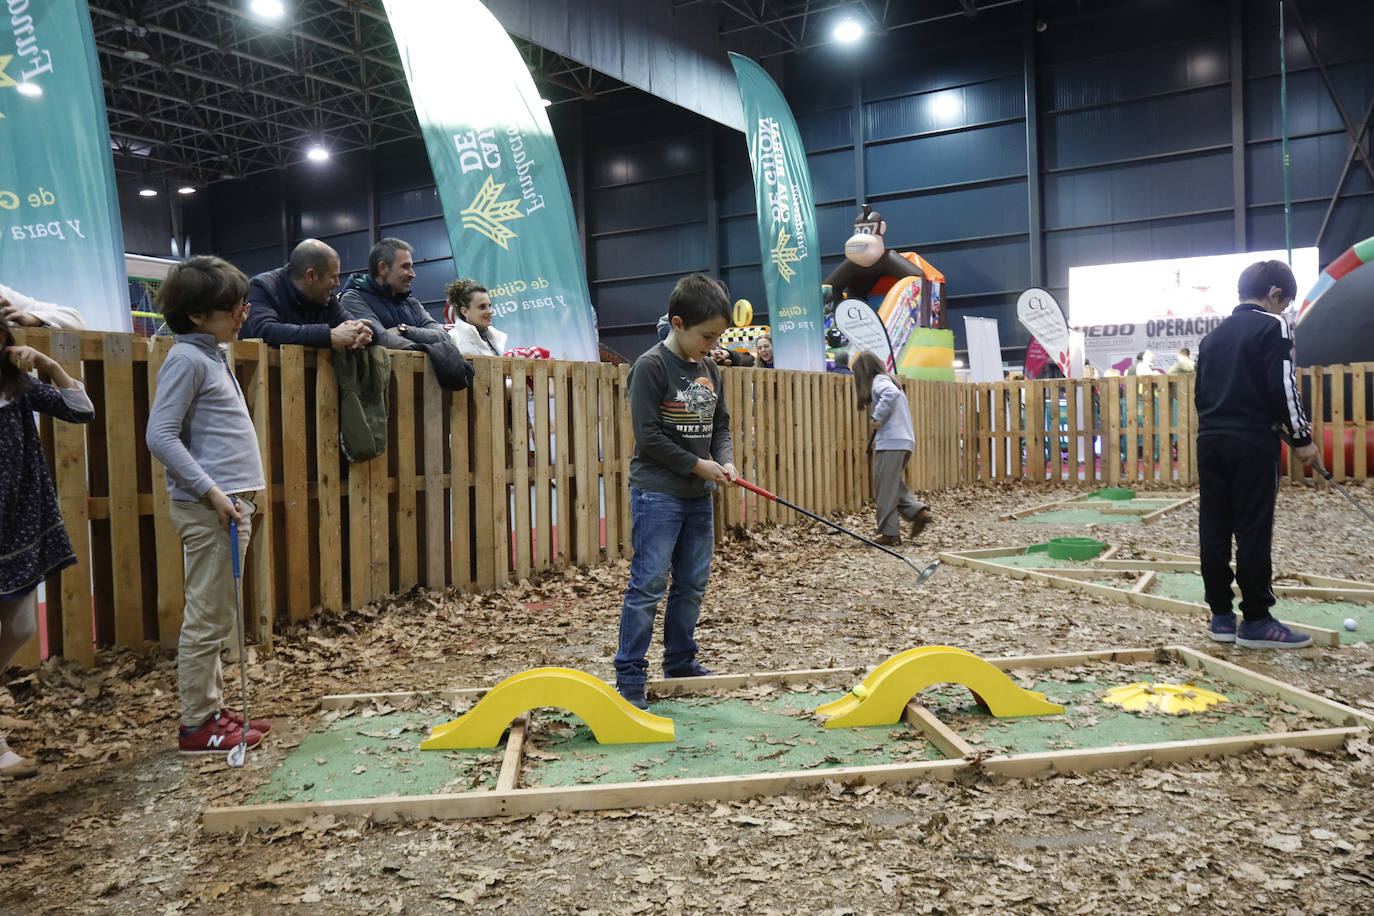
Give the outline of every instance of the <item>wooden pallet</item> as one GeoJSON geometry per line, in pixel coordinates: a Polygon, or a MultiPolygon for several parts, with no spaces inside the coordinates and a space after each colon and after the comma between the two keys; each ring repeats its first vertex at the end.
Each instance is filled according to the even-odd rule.
{"type": "MultiPolygon", "coordinates": [[[[518,788],[527,718],[518,719],[509,731],[496,789],[469,792],[208,808],[202,820],[208,833],[223,833],[279,825],[325,814],[365,816],[378,821],[525,815],[550,810],[600,810],[735,799],[782,794],[831,781],[848,786],[876,785],[920,779],[952,780],[963,775],[1031,777],[1064,772],[1082,773],[1143,763],[1157,765],[1195,758],[1236,754],[1271,745],[1333,750],[1374,726],[1374,716],[1185,647],[1104,650],[1041,656],[1016,656],[986,659],[1002,670],[1025,668],[1040,670],[1099,662],[1175,662],[1234,685],[1277,698],[1326,720],[1331,727],[1267,734],[1021,754],[992,754],[978,750],[914,699],[907,707],[903,719],[926,737],[946,758],[941,760],[733,776],[542,788],[518,788]]],[[[850,684],[862,669],[815,669],[650,682],[650,692],[661,695],[736,688],[755,684],[817,683],[850,684]]],[[[425,693],[350,694],[323,698],[323,707],[337,710],[379,700],[477,698],[487,687],[425,693]]]]}

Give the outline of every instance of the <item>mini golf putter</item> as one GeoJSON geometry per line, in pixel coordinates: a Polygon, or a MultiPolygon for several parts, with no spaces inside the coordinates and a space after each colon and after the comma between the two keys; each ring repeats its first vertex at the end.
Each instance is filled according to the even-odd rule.
{"type": "Polygon", "coordinates": [[[643,711],[629,703],[607,683],[585,672],[563,667],[540,667],[515,674],[493,687],[463,716],[433,729],[429,738],[421,742],[421,750],[444,750],[495,747],[512,720],[535,708],[551,707],[568,710],[587,724],[599,744],[670,742],[675,740],[674,720],[643,711]]]}
{"type": "MultiPolygon", "coordinates": [[[[234,581],[240,674],[243,697],[243,723],[240,729],[240,742],[230,749],[226,756],[226,764],[232,768],[240,768],[245,764],[247,747],[247,735],[249,726],[248,707],[247,664],[245,642],[245,631],[241,591],[241,574],[239,548],[239,530],[237,521],[231,518],[229,528],[229,537],[232,560],[232,572],[234,581]]],[[[237,497],[233,497],[232,501],[235,509],[239,506],[237,497]]]]}
{"type": "Polygon", "coordinates": [[[903,561],[917,573],[916,585],[921,585],[926,581],[939,569],[941,562],[938,558],[923,568],[918,568],[911,559],[874,541],[835,523],[817,514],[802,508],[741,477],[736,477],[733,483],[757,495],[775,502],[831,527],[837,531],[848,535],[903,561]]]}
{"type": "Polygon", "coordinates": [[[995,717],[1010,717],[1063,714],[1065,707],[1047,701],[1043,694],[1021,688],[1002,670],[966,650],[942,646],[926,646],[905,651],[886,660],[842,698],[817,708],[814,713],[826,717],[824,727],[831,728],[897,724],[910,699],[923,689],[937,683],[953,683],[967,687],[979,703],[988,707],[995,717]]]}

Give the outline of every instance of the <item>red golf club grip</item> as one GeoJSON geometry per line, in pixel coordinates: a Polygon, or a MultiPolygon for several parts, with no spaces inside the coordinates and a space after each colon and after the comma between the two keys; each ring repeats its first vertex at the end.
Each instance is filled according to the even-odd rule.
{"type": "Polygon", "coordinates": [[[758,495],[773,501],[777,501],[778,497],[767,490],[741,477],[735,477],[734,483],[758,495]]]}

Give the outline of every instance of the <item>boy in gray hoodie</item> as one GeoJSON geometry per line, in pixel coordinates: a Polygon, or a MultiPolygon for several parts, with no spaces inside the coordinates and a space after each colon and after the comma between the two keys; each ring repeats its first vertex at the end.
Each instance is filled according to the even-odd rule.
{"type": "Polygon", "coordinates": [[[245,723],[242,715],[222,705],[221,645],[235,627],[237,610],[228,529],[232,520],[239,526],[238,552],[241,565],[250,539],[257,492],[266,487],[256,434],[242,391],[227,361],[224,346],[235,340],[250,308],[245,300],[249,282],[243,273],[221,258],[202,256],[188,259],[170,270],[158,292],[158,305],[177,339],[158,374],[157,389],[147,424],[146,443],[152,455],[166,467],[166,485],[171,497],[170,515],[183,543],[185,567],[185,605],[178,652],[178,675],[181,710],[179,749],[184,754],[223,753],[244,740],[250,749],[257,746],[271,725],[262,719],[245,723]]]}

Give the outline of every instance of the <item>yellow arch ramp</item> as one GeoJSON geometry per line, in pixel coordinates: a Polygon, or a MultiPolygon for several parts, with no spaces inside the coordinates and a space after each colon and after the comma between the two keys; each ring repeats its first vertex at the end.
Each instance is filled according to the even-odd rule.
{"type": "Polygon", "coordinates": [[[824,726],[830,728],[896,724],[914,694],[934,684],[953,683],[966,686],[998,717],[1060,714],[1065,707],[1048,702],[1042,694],[1020,688],[1004,672],[970,652],[952,647],[928,646],[902,652],[881,664],[861,683],[862,690],[816,709],[816,713],[827,717],[824,726]]]}
{"type": "Polygon", "coordinates": [[[533,708],[554,707],[572,712],[588,725],[599,743],[608,744],[673,741],[676,737],[673,720],[640,710],[629,703],[604,681],[578,670],[559,667],[545,667],[528,670],[511,676],[488,691],[474,707],[458,719],[436,727],[421,745],[422,751],[494,747],[513,720],[533,708]]]}

